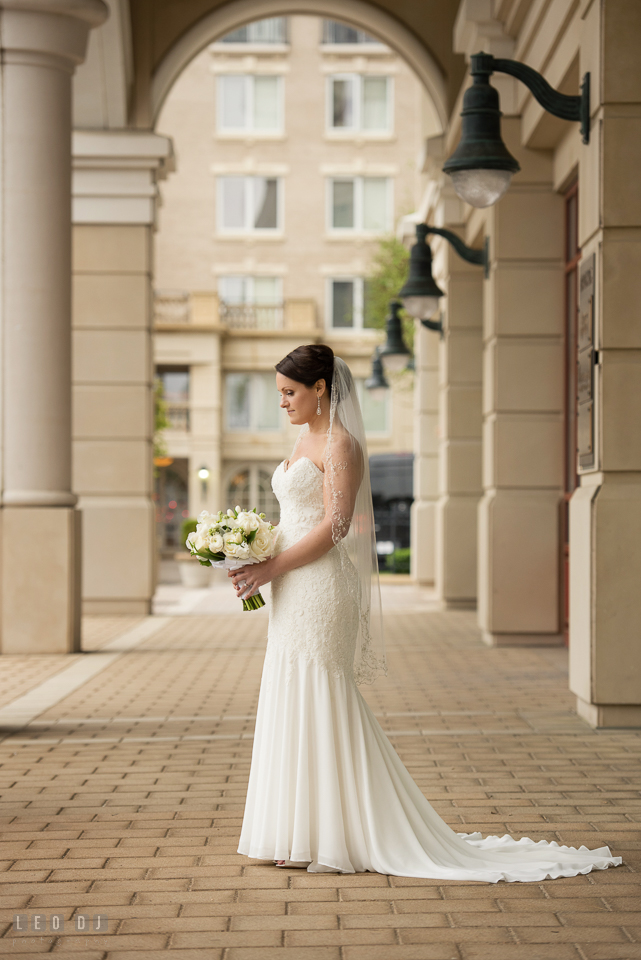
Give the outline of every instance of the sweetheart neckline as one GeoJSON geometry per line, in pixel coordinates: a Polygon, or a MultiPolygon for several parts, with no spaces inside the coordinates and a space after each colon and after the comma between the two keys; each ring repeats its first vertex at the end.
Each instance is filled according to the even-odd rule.
{"type": "Polygon", "coordinates": [[[284,475],[288,473],[290,468],[297,463],[306,460],[316,469],[320,476],[324,476],[324,472],[317,466],[312,459],[306,456],[301,456],[292,462],[288,459],[282,461],[283,471],[284,475]],[[284,466],[287,464],[287,467],[284,466]]]}

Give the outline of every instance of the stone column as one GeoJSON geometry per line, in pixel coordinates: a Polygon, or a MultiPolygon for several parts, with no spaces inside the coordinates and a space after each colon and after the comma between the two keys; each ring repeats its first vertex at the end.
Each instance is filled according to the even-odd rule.
{"type": "MultiPolygon", "coordinates": [[[[641,567],[641,354],[641,270],[641,188],[638,175],[641,162],[641,66],[638,54],[641,8],[624,0],[589,5],[583,24],[580,72],[591,71],[591,139],[579,154],[579,239],[582,250],[580,271],[587,286],[589,279],[583,272],[594,256],[593,327],[594,331],[593,410],[594,463],[582,469],[581,483],[570,502],[570,687],[577,696],[577,712],[595,727],[641,727],[641,591],[638,584],[641,567]]],[[[581,430],[589,428],[588,412],[581,430]]]]}
{"type": "Polygon", "coordinates": [[[414,490],[414,500],[411,513],[411,576],[419,583],[429,585],[434,584],[435,568],[435,512],[438,493],[438,455],[437,432],[438,406],[438,359],[439,343],[438,334],[427,329],[417,322],[414,341],[416,371],[415,375],[414,490]]]}
{"type": "Polygon", "coordinates": [[[171,161],[171,141],[151,133],[120,131],[75,131],[73,139],[73,248],[74,424],[73,443],[74,489],[79,493],[83,519],[83,610],[95,614],[148,614],[155,587],[155,513],[152,501],[153,382],[152,333],[152,243],[157,197],[156,177],[163,175],[171,161]]]}
{"type": "Polygon", "coordinates": [[[70,334],[71,249],[70,200],[71,160],[71,78],[76,65],[83,61],[89,29],[105,20],[108,7],[100,0],[60,0],[54,3],[31,0],[0,2],[2,199],[1,203],[2,287],[2,583],[1,645],[3,653],[66,652],[79,648],[79,526],[71,480],[71,351],[70,334]]]}
{"type": "Polygon", "coordinates": [[[483,496],[479,509],[479,620],[486,643],[494,645],[562,643],[560,628],[559,572],[560,552],[559,533],[563,475],[563,199],[553,191],[550,155],[521,148],[518,118],[503,119],[503,137],[523,168],[504,198],[486,212],[486,228],[490,241],[491,275],[485,286],[483,400],[483,496]]]}
{"type": "Polygon", "coordinates": [[[434,237],[432,244],[435,254],[435,270],[437,281],[446,294],[444,324],[439,373],[439,498],[436,509],[436,591],[441,602],[448,608],[472,608],[476,606],[477,582],[477,514],[481,492],[481,398],[483,269],[462,260],[446,241],[434,237]]]}

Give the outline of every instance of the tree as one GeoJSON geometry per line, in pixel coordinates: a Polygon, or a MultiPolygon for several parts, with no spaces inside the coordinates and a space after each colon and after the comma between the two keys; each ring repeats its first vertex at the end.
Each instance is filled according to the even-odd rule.
{"type": "MultiPolygon", "coordinates": [[[[389,301],[398,298],[398,293],[406,281],[409,261],[409,251],[396,237],[390,235],[380,239],[376,250],[372,257],[370,274],[366,281],[365,304],[365,325],[371,328],[384,329],[386,317],[389,311],[389,301]]],[[[413,351],[414,333],[414,320],[403,310],[400,314],[402,321],[404,339],[409,349],[413,351]]]]}

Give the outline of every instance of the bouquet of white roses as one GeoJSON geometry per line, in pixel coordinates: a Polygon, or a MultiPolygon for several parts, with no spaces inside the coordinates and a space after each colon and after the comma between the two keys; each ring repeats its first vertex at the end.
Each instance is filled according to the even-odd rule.
{"type": "MultiPolygon", "coordinates": [[[[273,528],[262,513],[258,514],[255,508],[250,511],[244,511],[238,506],[234,509],[228,509],[226,513],[209,514],[206,510],[199,515],[197,529],[187,537],[186,545],[192,556],[197,558],[201,565],[232,569],[266,560],[272,554],[274,542],[273,528]]],[[[243,610],[255,610],[265,605],[262,595],[258,592],[248,597],[243,597],[243,610]]]]}

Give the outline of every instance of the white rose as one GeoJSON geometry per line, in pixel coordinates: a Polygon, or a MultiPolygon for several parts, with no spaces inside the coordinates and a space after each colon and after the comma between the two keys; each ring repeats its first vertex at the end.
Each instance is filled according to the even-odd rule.
{"type": "Polygon", "coordinates": [[[217,532],[209,537],[209,548],[212,553],[220,553],[223,549],[224,544],[223,537],[217,532]]]}
{"type": "Polygon", "coordinates": [[[257,532],[255,537],[250,546],[251,553],[254,558],[261,561],[266,559],[271,556],[273,545],[273,540],[270,528],[266,525],[261,525],[257,532]]]}
{"type": "Polygon", "coordinates": [[[248,544],[244,543],[239,544],[225,540],[225,553],[228,557],[239,560],[246,560],[250,558],[250,549],[248,544]]]}
{"type": "Polygon", "coordinates": [[[229,546],[234,545],[239,545],[243,544],[244,540],[242,532],[238,531],[235,531],[224,534],[223,537],[226,552],[229,546]]]}
{"type": "Polygon", "coordinates": [[[252,512],[242,512],[238,514],[237,522],[237,526],[241,528],[245,535],[249,535],[252,531],[257,530],[260,524],[260,521],[257,515],[252,512]]]}
{"type": "Polygon", "coordinates": [[[194,547],[196,551],[201,551],[207,548],[208,544],[208,538],[201,535],[197,533],[197,534],[193,542],[194,547]]]}

